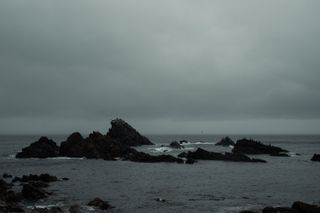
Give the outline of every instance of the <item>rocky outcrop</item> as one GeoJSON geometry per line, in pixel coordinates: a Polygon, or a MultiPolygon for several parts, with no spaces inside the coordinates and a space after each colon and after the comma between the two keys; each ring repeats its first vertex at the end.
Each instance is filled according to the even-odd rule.
{"type": "Polygon", "coordinates": [[[218,146],[233,146],[235,145],[234,141],[230,138],[229,137],[225,137],[223,138],[218,142],[214,145],[218,146]]]}
{"type": "Polygon", "coordinates": [[[111,127],[108,132],[107,135],[123,144],[125,144],[129,146],[151,145],[153,144],[149,139],[144,136],[143,136],[136,130],[131,126],[123,120],[118,118],[111,121],[111,127]]]}
{"type": "Polygon", "coordinates": [[[16,158],[38,158],[57,157],[59,154],[59,148],[56,143],[52,140],[51,140],[46,137],[41,137],[39,140],[33,143],[29,146],[25,148],[22,149],[22,151],[16,154],[16,158]]]}
{"type": "Polygon", "coordinates": [[[320,154],[314,154],[312,158],[311,157],[311,161],[320,161],[320,154]]]}
{"type": "Polygon", "coordinates": [[[232,151],[233,153],[242,154],[272,154],[285,153],[289,151],[283,149],[282,148],[270,145],[266,145],[258,141],[256,141],[252,139],[248,139],[244,138],[237,141],[232,151]]]}
{"type": "Polygon", "coordinates": [[[89,202],[88,205],[89,206],[93,206],[102,210],[106,210],[108,209],[115,208],[108,203],[110,202],[104,201],[103,200],[99,198],[95,198],[95,199],[89,202]]]}
{"type": "Polygon", "coordinates": [[[37,181],[46,182],[46,183],[58,181],[58,178],[55,176],[50,175],[46,173],[38,175],[31,174],[29,175],[24,175],[21,177],[16,177],[11,181],[14,182],[18,182],[16,181],[23,182],[28,182],[33,181],[31,182],[37,181]]]}
{"type": "Polygon", "coordinates": [[[196,151],[192,152],[190,151],[186,153],[187,152],[184,152],[178,155],[178,157],[182,157],[189,158],[197,160],[214,160],[229,161],[248,162],[266,162],[265,160],[250,158],[247,156],[242,154],[228,153],[223,153],[225,154],[214,152],[210,152],[200,148],[199,147],[196,151]]]}
{"type": "Polygon", "coordinates": [[[180,142],[174,141],[170,143],[169,146],[170,148],[177,149],[182,149],[185,147],[183,146],[179,143],[180,142]]]}
{"type": "Polygon", "coordinates": [[[31,211],[31,213],[64,213],[63,209],[62,209],[59,207],[53,207],[49,208],[33,208],[31,211]]]}
{"type": "Polygon", "coordinates": [[[83,157],[84,149],[84,143],[85,143],[84,139],[80,133],[78,132],[74,132],[68,137],[66,141],[61,142],[60,149],[60,156],[75,157],[83,157]]]}

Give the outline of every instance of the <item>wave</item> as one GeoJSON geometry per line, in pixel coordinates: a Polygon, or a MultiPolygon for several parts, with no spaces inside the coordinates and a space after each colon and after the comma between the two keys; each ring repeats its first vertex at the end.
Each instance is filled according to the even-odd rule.
{"type": "Polygon", "coordinates": [[[168,147],[159,147],[157,148],[150,148],[148,149],[152,151],[150,152],[157,153],[162,153],[174,151],[179,150],[177,151],[189,150],[193,150],[196,148],[190,147],[179,149],[175,149],[168,147]]]}

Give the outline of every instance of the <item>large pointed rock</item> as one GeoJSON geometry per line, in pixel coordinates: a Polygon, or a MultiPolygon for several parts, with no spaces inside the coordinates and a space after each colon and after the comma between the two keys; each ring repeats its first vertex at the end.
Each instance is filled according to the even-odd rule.
{"type": "Polygon", "coordinates": [[[57,157],[59,154],[59,148],[56,143],[52,140],[47,138],[48,137],[41,137],[39,140],[33,143],[29,146],[25,148],[22,149],[22,151],[16,154],[16,158],[38,158],[57,157]]]}
{"type": "Polygon", "coordinates": [[[84,155],[84,143],[85,143],[84,139],[80,133],[78,132],[73,132],[67,139],[67,140],[62,142],[60,146],[60,154],[61,156],[74,157],[83,157],[84,155]]]}
{"type": "Polygon", "coordinates": [[[115,139],[120,142],[129,146],[151,145],[153,144],[149,139],[144,136],[143,136],[135,129],[126,122],[123,120],[118,118],[111,121],[111,127],[108,132],[107,135],[114,139],[115,139]]]}

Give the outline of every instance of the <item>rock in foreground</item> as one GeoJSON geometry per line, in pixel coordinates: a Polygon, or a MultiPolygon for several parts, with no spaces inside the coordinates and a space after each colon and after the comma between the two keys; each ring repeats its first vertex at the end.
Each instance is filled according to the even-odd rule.
{"type": "Polygon", "coordinates": [[[41,137],[39,140],[33,143],[29,146],[25,148],[22,149],[22,151],[16,154],[16,158],[38,158],[57,157],[59,154],[59,148],[56,143],[52,140],[51,140],[46,137],[41,137]]]}
{"type": "Polygon", "coordinates": [[[108,132],[107,135],[114,139],[115,139],[120,142],[129,146],[151,145],[153,145],[153,144],[149,139],[144,136],[143,136],[136,130],[122,119],[115,119],[111,121],[111,127],[108,132]]]}
{"type": "Polygon", "coordinates": [[[114,207],[110,205],[107,201],[103,201],[103,200],[99,198],[95,198],[95,199],[89,202],[88,205],[89,206],[93,206],[98,208],[102,210],[106,210],[109,209],[114,208],[114,207]]]}
{"type": "Polygon", "coordinates": [[[320,154],[314,154],[312,158],[311,157],[311,161],[320,161],[320,154]]]}
{"type": "Polygon", "coordinates": [[[270,145],[266,145],[258,141],[253,140],[244,138],[237,141],[232,151],[233,153],[242,154],[273,154],[273,155],[281,153],[288,152],[287,150],[282,149],[282,148],[270,145]]]}
{"type": "Polygon", "coordinates": [[[218,146],[233,146],[235,145],[234,141],[230,138],[228,137],[224,137],[226,138],[222,138],[219,142],[214,145],[218,146]]]}
{"type": "MultiPolygon", "coordinates": [[[[270,207],[270,206],[263,208],[261,212],[264,213],[320,213],[320,206],[314,205],[313,205],[299,201],[297,201],[293,203],[291,207],[270,207]]],[[[241,211],[241,213],[245,213],[245,212],[249,213],[250,212],[255,212],[253,211],[248,210],[246,211],[241,211]]]]}
{"type": "Polygon", "coordinates": [[[193,152],[190,151],[186,153],[184,152],[178,155],[178,157],[183,157],[198,160],[213,160],[228,161],[247,162],[266,162],[265,160],[259,159],[250,158],[247,156],[242,154],[228,153],[223,154],[221,153],[214,152],[210,152],[200,148],[193,152]]]}

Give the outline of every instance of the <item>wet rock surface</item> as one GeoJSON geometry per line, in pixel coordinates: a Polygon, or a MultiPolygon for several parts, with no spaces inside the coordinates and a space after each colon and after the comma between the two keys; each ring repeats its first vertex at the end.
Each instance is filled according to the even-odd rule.
{"type": "Polygon", "coordinates": [[[88,203],[88,206],[93,206],[102,210],[105,210],[115,208],[109,204],[110,203],[99,198],[96,198],[94,199],[88,203]]]}

